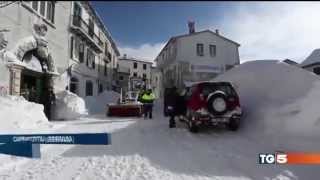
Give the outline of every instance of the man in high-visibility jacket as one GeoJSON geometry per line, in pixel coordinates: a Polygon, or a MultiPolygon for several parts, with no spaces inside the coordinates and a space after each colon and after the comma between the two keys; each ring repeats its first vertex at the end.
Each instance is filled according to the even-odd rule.
{"type": "Polygon", "coordinates": [[[153,103],[155,99],[155,97],[151,89],[149,89],[144,93],[143,94],[141,98],[141,102],[143,103],[144,115],[144,117],[147,118],[149,116],[150,119],[152,119],[153,103]]]}

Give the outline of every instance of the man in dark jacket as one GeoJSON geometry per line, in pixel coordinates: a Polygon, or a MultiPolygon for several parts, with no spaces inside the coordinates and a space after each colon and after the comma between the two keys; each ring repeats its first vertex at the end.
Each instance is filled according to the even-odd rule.
{"type": "Polygon", "coordinates": [[[48,87],[50,88],[45,89],[43,97],[42,102],[44,106],[44,110],[46,117],[47,115],[48,120],[52,120],[52,114],[53,110],[55,107],[56,96],[55,95],[52,87],[48,87]]]}
{"type": "Polygon", "coordinates": [[[168,115],[170,117],[169,122],[169,127],[171,128],[175,128],[176,126],[175,119],[174,119],[177,113],[177,106],[178,108],[177,100],[179,95],[177,91],[177,89],[174,85],[174,87],[165,89],[164,106],[165,115],[168,115]]]}
{"type": "Polygon", "coordinates": [[[183,87],[181,90],[180,89],[176,98],[176,102],[177,106],[176,107],[176,111],[175,115],[179,117],[180,121],[182,121],[184,116],[186,115],[187,109],[187,105],[186,107],[187,102],[186,97],[186,91],[183,87]]]}

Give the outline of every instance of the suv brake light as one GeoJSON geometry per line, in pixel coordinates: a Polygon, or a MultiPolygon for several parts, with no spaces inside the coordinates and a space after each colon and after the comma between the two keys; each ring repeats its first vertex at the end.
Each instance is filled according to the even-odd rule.
{"type": "Polygon", "coordinates": [[[237,97],[230,97],[228,100],[228,104],[230,108],[234,109],[235,107],[240,106],[239,98],[237,97]]]}

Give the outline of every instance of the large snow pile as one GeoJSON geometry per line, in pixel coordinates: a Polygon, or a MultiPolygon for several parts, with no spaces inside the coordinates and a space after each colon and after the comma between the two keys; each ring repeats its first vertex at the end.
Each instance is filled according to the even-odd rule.
{"type": "Polygon", "coordinates": [[[112,91],[105,91],[103,92],[97,96],[89,96],[85,98],[86,104],[87,107],[90,114],[105,113],[106,111],[106,107],[108,103],[116,103],[120,95],[119,93],[112,91]]]}
{"type": "Polygon", "coordinates": [[[44,109],[43,105],[38,104],[26,101],[23,97],[15,96],[0,96],[0,118],[1,124],[0,129],[4,131],[6,131],[12,129],[32,129],[48,123],[48,121],[43,111],[44,109]]]}
{"type": "Polygon", "coordinates": [[[320,99],[320,81],[319,77],[312,73],[303,69],[274,60],[259,60],[244,63],[215,78],[214,81],[231,81],[235,85],[240,97],[241,104],[244,109],[244,128],[249,132],[255,131],[259,134],[270,135],[298,137],[308,137],[320,135],[320,113],[319,109],[320,99]]]}
{"type": "Polygon", "coordinates": [[[56,94],[56,104],[55,119],[61,120],[75,119],[88,114],[87,111],[84,100],[80,97],[75,94],[70,92],[71,91],[61,91],[56,94]]]}

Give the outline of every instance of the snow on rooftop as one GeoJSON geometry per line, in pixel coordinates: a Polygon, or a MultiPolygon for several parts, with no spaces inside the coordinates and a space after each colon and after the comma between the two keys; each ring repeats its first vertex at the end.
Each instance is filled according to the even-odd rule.
{"type": "Polygon", "coordinates": [[[315,49],[301,64],[301,66],[304,66],[309,65],[314,63],[318,63],[316,62],[320,63],[320,49],[315,49]]]}

